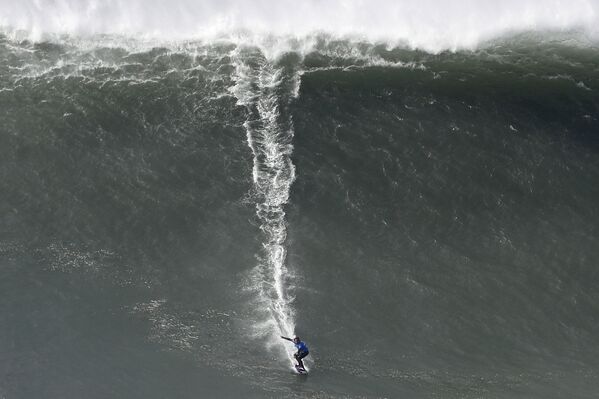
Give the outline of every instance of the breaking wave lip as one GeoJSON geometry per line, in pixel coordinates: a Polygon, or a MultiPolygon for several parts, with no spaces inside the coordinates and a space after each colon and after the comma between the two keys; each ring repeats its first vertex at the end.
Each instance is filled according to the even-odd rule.
{"type": "MultiPolygon", "coordinates": [[[[294,1],[290,0],[263,0],[255,2],[173,0],[169,2],[139,0],[100,2],[88,0],[32,0],[19,2],[0,0],[0,25],[6,33],[42,41],[48,34],[61,35],[65,34],[78,37],[108,34],[155,41],[206,40],[211,41],[223,38],[236,42],[255,43],[276,42],[283,38],[305,38],[324,33],[338,39],[347,39],[386,43],[390,46],[404,46],[432,52],[447,50],[474,49],[486,41],[509,34],[528,31],[578,31],[589,37],[599,38],[599,0],[571,0],[566,8],[559,0],[536,1],[532,0],[505,0],[500,2],[488,0],[470,1],[459,4],[429,0],[392,1],[388,0],[332,0],[325,3],[317,0],[294,1]]],[[[300,40],[299,46],[310,46],[309,40],[300,40]]]]}

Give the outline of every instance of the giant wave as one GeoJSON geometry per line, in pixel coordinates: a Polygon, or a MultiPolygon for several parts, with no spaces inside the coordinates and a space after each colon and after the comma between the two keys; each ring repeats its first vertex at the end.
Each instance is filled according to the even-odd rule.
{"type": "Polygon", "coordinates": [[[238,2],[53,1],[2,2],[0,17],[0,306],[4,321],[0,334],[0,396],[13,397],[373,397],[489,397],[532,398],[591,397],[597,389],[596,280],[599,158],[597,2],[520,1],[443,3],[374,1],[238,2]],[[291,349],[278,336],[299,333],[311,347],[309,379],[296,379],[289,366],[291,349]]]}

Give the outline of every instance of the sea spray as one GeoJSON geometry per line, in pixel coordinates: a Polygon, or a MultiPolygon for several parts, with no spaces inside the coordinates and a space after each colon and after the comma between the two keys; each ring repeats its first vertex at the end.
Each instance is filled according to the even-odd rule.
{"type": "Polygon", "coordinates": [[[229,38],[245,36],[244,42],[269,35],[279,36],[303,37],[319,32],[325,32],[337,38],[360,38],[368,41],[385,42],[393,46],[400,44],[435,52],[447,49],[475,48],[482,42],[513,32],[548,30],[581,30],[596,37],[599,24],[599,2],[595,0],[571,0],[566,7],[561,1],[512,0],[496,1],[441,2],[432,0],[405,1],[374,0],[369,2],[338,0],[324,2],[313,0],[299,2],[288,0],[251,2],[174,0],[168,3],[142,0],[117,0],[106,2],[72,0],[54,1],[46,0],[12,1],[0,0],[0,29],[16,33],[23,30],[30,39],[43,40],[46,34],[67,34],[77,36],[104,34],[114,34],[161,40],[204,39],[210,41],[223,36],[229,38]]]}

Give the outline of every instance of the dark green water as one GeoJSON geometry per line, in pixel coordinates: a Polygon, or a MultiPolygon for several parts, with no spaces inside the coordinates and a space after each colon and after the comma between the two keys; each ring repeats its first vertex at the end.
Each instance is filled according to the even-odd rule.
{"type": "Polygon", "coordinates": [[[183,43],[167,46],[107,45],[111,37],[83,43],[68,39],[39,43],[0,38],[0,398],[194,398],[198,397],[431,398],[593,398],[599,388],[598,360],[599,301],[597,260],[599,253],[599,52],[595,47],[520,37],[487,44],[478,51],[434,54],[367,44],[322,39],[309,54],[287,53],[268,59],[260,49],[229,43],[183,43]],[[277,334],[298,333],[311,348],[309,376],[293,375],[277,334]]]}

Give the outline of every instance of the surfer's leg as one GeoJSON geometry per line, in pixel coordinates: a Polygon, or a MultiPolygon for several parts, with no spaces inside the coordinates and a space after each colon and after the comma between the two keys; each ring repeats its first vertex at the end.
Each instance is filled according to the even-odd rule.
{"type": "Polygon", "coordinates": [[[298,352],[295,354],[296,360],[297,360],[300,367],[303,368],[304,368],[303,361],[301,360],[309,354],[309,352],[305,351],[307,352],[298,352]]]}

